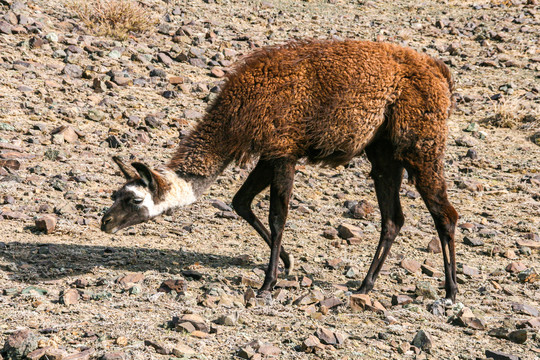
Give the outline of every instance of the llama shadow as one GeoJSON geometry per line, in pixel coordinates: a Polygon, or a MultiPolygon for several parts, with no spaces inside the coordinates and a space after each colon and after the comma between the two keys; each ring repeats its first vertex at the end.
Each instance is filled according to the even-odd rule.
{"type": "Polygon", "coordinates": [[[183,251],[178,249],[170,250],[143,248],[71,244],[0,242],[0,259],[4,259],[4,264],[0,263],[0,269],[7,272],[11,280],[28,283],[54,280],[91,273],[94,269],[99,267],[132,272],[143,272],[151,270],[167,273],[178,274],[184,269],[191,265],[198,263],[210,268],[224,268],[233,266],[242,268],[251,269],[259,265],[246,258],[198,252],[183,251]]]}

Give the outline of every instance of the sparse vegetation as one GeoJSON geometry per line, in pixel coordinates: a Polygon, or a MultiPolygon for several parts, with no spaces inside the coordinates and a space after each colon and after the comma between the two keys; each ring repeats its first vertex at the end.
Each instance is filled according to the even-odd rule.
{"type": "Polygon", "coordinates": [[[507,98],[492,102],[492,110],[490,115],[484,119],[484,122],[493,126],[503,128],[509,128],[511,129],[516,128],[522,116],[520,113],[520,106],[518,98],[507,98]]]}
{"type": "Polygon", "coordinates": [[[109,36],[120,39],[124,39],[128,37],[130,33],[143,33],[148,31],[155,25],[156,21],[155,17],[151,10],[144,7],[138,2],[133,0],[94,0],[90,1],[80,0],[69,0],[66,4],[69,9],[80,19],[89,30],[97,35],[105,36],[109,36]]]}

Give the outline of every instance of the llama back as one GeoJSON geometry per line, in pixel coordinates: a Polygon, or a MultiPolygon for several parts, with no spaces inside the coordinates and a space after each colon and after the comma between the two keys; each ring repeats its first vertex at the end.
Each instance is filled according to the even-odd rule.
{"type": "MultiPolygon", "coordinates": [[[[206,116],[191,135],[191,141],[196,144],[198,138],[211,136],[215,152],[243,163],[256,156],[264,158],[297,157],[306,157],[313,162],[321,162],[332,165],[345,163],[358,154],[371,142],[387,119],[389,109],[400,96],[402,89],[411,78],[431,78],[435,77],[451,84],[449,73],[444,65],[425,55],[392,44],[352,41],[312,41],[308,42],[295,42],[280,46],[264,48],[247,57],[230,73],[221,93],[209,109],[206,116]]],[[[398,136],[403,130],[404,123],[389,123],[390,131],[398,136]]],[[[427,97],[428,93],[419,93],[419,97],[427,97]]]]}

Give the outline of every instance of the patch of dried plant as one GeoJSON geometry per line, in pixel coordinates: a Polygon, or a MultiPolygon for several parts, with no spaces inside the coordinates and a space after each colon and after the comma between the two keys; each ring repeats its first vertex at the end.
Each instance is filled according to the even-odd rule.
{"type": "Polygon", "coordinates": [[[152,10],[136,0],[67,0],[66,5],[67,9],[77,16],[87,29],[96,35],[103,36],[107,36],[119,39],[125,39],[131,34],[141,34],[149,31],[154,27],[157,22],[156,17],[152,10]]]}
{"type": "Polygon", "coordinates": [[[483,119],[483,122],[492,126],[502,128],[508,128],[513,129],[518,127],[524,122],[530,122],[531,116],[533,120],[539,115],[537,114],[525,113],[525,109],[521,105],[521,100],[517,97],[510,97],[508,98],[503,98],[497,101],[491,101],[492,110],[490,111],[490,115],[483,119]]]}

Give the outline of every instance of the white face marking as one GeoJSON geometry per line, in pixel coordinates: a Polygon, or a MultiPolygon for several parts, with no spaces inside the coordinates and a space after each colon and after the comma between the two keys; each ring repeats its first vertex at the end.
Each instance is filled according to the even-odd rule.
{"type": "Polygon", "coordinates": [[[149,190],[143,187],[133,185],[126,187],[126,191],[131,191],[136,199],[143,199],[143,201],[137,206],[146,208],[151,218],[159,215],[169,209],[188,205],[196,201],[196,198],[191,184],[179,177],[175,173],[167,172],[161,175],[166,178],[170,185],[170,190],[165,195],[165,199],[157,204],[155,203],[149,190]]]}

